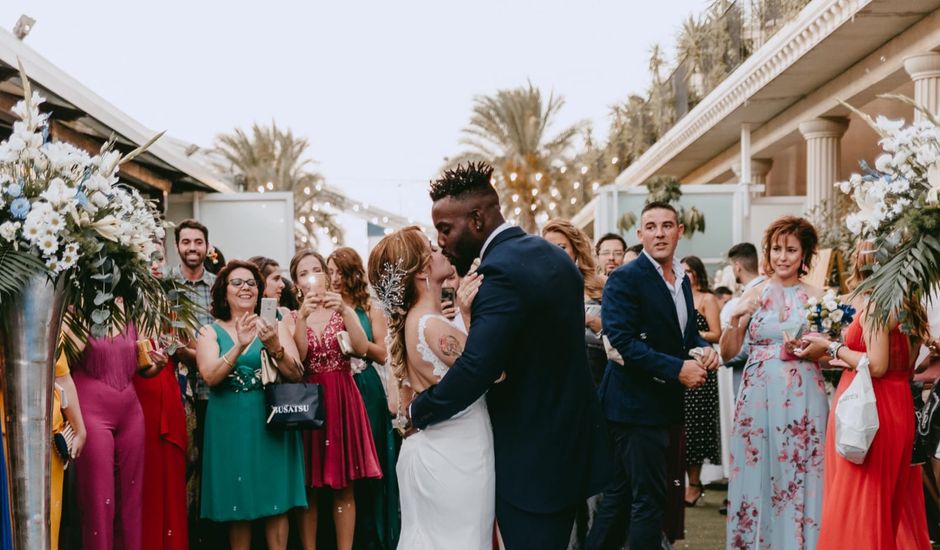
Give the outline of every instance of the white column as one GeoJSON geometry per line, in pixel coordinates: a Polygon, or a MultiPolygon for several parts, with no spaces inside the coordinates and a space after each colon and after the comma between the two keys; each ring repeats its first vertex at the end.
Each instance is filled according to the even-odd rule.
{"type": "MultiPolygon", "coordinates": [[[[772,166],[772,159],[751,158],[749,165],[750,177],[750,183],[756,185],[765,185],[768,174],[772,166]]],[[[735,163],[732,167],[732,171],[737,179],[742,182],[745,180],[739,164],[735,163]]]]}
{"type": "MultiPolygon", "coordinates": [[[[914,100],[929,109],[931,113],[937,114],[940,110],[940,53],[930,52],[925,54],[912,56],[904,60],[904,67],[913,80],[915,87],[914,100]]],[[[923,116],[919,111],[915,111],[914,120],[919,121],[923,116]]]]}
{"type": "Polygon", "coordinates": [[[834,195],[833,185],[838,181],[840,158],[840,140],[848,126],[848,120],[844,118],[817,118],[801,123],[798,128],[806,141],[806,210],[810,210],[826,201],[831,202],[834,195]]]}

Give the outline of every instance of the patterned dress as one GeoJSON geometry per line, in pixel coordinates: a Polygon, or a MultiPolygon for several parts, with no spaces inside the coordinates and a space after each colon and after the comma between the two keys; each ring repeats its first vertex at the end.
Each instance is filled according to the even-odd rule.
{"type": "Polygon", "coordinates": [[[814,549],[819,535],[823,490],[823,463],[828,407],[823,378],[817,364],[808,361],[786,360],[781,357],[784,330],[794,335],[803,321],[803,314],[808,295],[801,283],[788,288],[772,282],[763,289],[760,308],[755,312],[748,328],[747,337],[750,352],[736,404],[731,446],[727,545],[729,549],[765,550],[814,549]]]}
{"type": "MultiPolygon", "coordinates": [[[[684,415],[686,464],[691,465],[700,465],[706,460],[715,465],[720,464],[721,454],[719,434],[719,393],[717,372],[713,370],[708,373],[705,384],[698,388],[686,390],[684,397],[684,415]]],[[[707,320],[696,310],[696,320],[698,331],[703,332],[708,330],[707,320]]]]}

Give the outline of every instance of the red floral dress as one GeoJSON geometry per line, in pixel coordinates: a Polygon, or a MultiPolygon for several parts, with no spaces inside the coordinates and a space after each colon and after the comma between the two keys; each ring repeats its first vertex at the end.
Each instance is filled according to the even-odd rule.
{"type": "Polygon", "coordinates": [[[349,358],[341,353],[336,335],[346,329],[341,315],[334,312],[321,335],[317,336],[311,328],[307,326],[308,349],[305,361],[304,382],[320,384],[323,388],[322,395],[324,401],[325,425],[323,429],[306,431],[303,435],[304,441],[307,485],[314,488],[325,487],[340,489],[349,486],[351,481],[368,478],[381,478],[382,474],[372,436],[371,429],[362,398],[352,376],[349,358]]]}

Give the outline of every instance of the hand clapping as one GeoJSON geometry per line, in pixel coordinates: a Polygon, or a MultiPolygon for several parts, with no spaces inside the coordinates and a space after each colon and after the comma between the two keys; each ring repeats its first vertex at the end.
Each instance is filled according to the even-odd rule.
{"type": "Polygon", "coordinates": [[[256,314],[245,313],[236,320],[235,326],[238,343],[244,347],[251,345],[252,341],[257,337],[258,331],[257,322],[259,318],[256,314]]]}

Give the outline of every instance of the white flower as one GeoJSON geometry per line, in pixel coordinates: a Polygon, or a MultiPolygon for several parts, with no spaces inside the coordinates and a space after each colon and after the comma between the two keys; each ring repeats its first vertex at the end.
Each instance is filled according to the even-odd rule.
{"type": "Polygon", "coordinates": [[[74,190],[69,189],[63,179],[56,177],[50,181],[46,190],[41,193],[41,197],[47,200],[54,207],[59,208],[74,195],[74,190]]]}
{"type": "Polygon", "coordinates": [[[7,221],[0,225],[0,236],[7,241],[10,242],[14,240],[16,236],[16,232],[20,229],[21,225],[20,222],[15,222],[7,221]]]}
{"type": "Polygon", "coordinates": [[[821,325],[823,329],[828,331],[828,330],[832,328],[832,326],[833,322],[829,319],[827,318],[822,320],[821,325]]]}
{"type": "Polygon", "coordinates": [[[841,321],[844,315],[844,311],[840,309],[836,309],[829,313],[829,318],[831,321],[836,323],[841,321]]]}
{"type": "Polygon", "coordinates": [[[882,115],[876,116],[875,123],[876,127],[886,133],[892,134],[900,130],[904,127],[905,123],[904,119],[889,119],[882,115]]]}
{"type": "Polygon", "coordinates": [[[930,166],[927,173],[927,182],[929,187],[926,198],[926,202],[929,204],[934,204],[940,202],[940,181],[940,163],[936,162],[930,166]]]}
{"type": "Polygon", "coordinates": [[[109,205],[109,199],[104,193],[98,192],[93,192],[89,198],[92,204],[99,208],[103,208],[109,205]]]}
{"type": "Polygon", "coordinates": [[[12,135],[9,139],[7,145],[11,151],[17,153],[21,151],[26,148],[26,144],[23,139],[16,135],[12,135]]]}
{"type": "Polygon", "coordinates": [[[838,185],[841,192],[845,194],[849,194],[850,193],[852,188],[852,184],[848,181],[843,181],[836,184],[838,185]]]}
{"type": "Polygon", "coordinates": [[[54,273],[58,273],[65,269],[54,257],[48,259],[46,263],[47,268],[54,273]]]}
{"type": "Polygon", "coordinates": [[[58,250],[59,244],[58,240],[53,235],[46,233],[39,239],[38,246],[45,256],[50,256],[58,250]]]}
{"type": "Polygon", "coordinates": [[[814,296],[810,296],[807,303],[809,307],[815,307],[818,303],[818,299],[814,296]]]}
{"type": "Polygon", "coordinates": [[[880,172],[886,172],[890,170],[891,166],[892,156],[889,154],[881,154],[875,161],[875,168],[880,172]]]}

